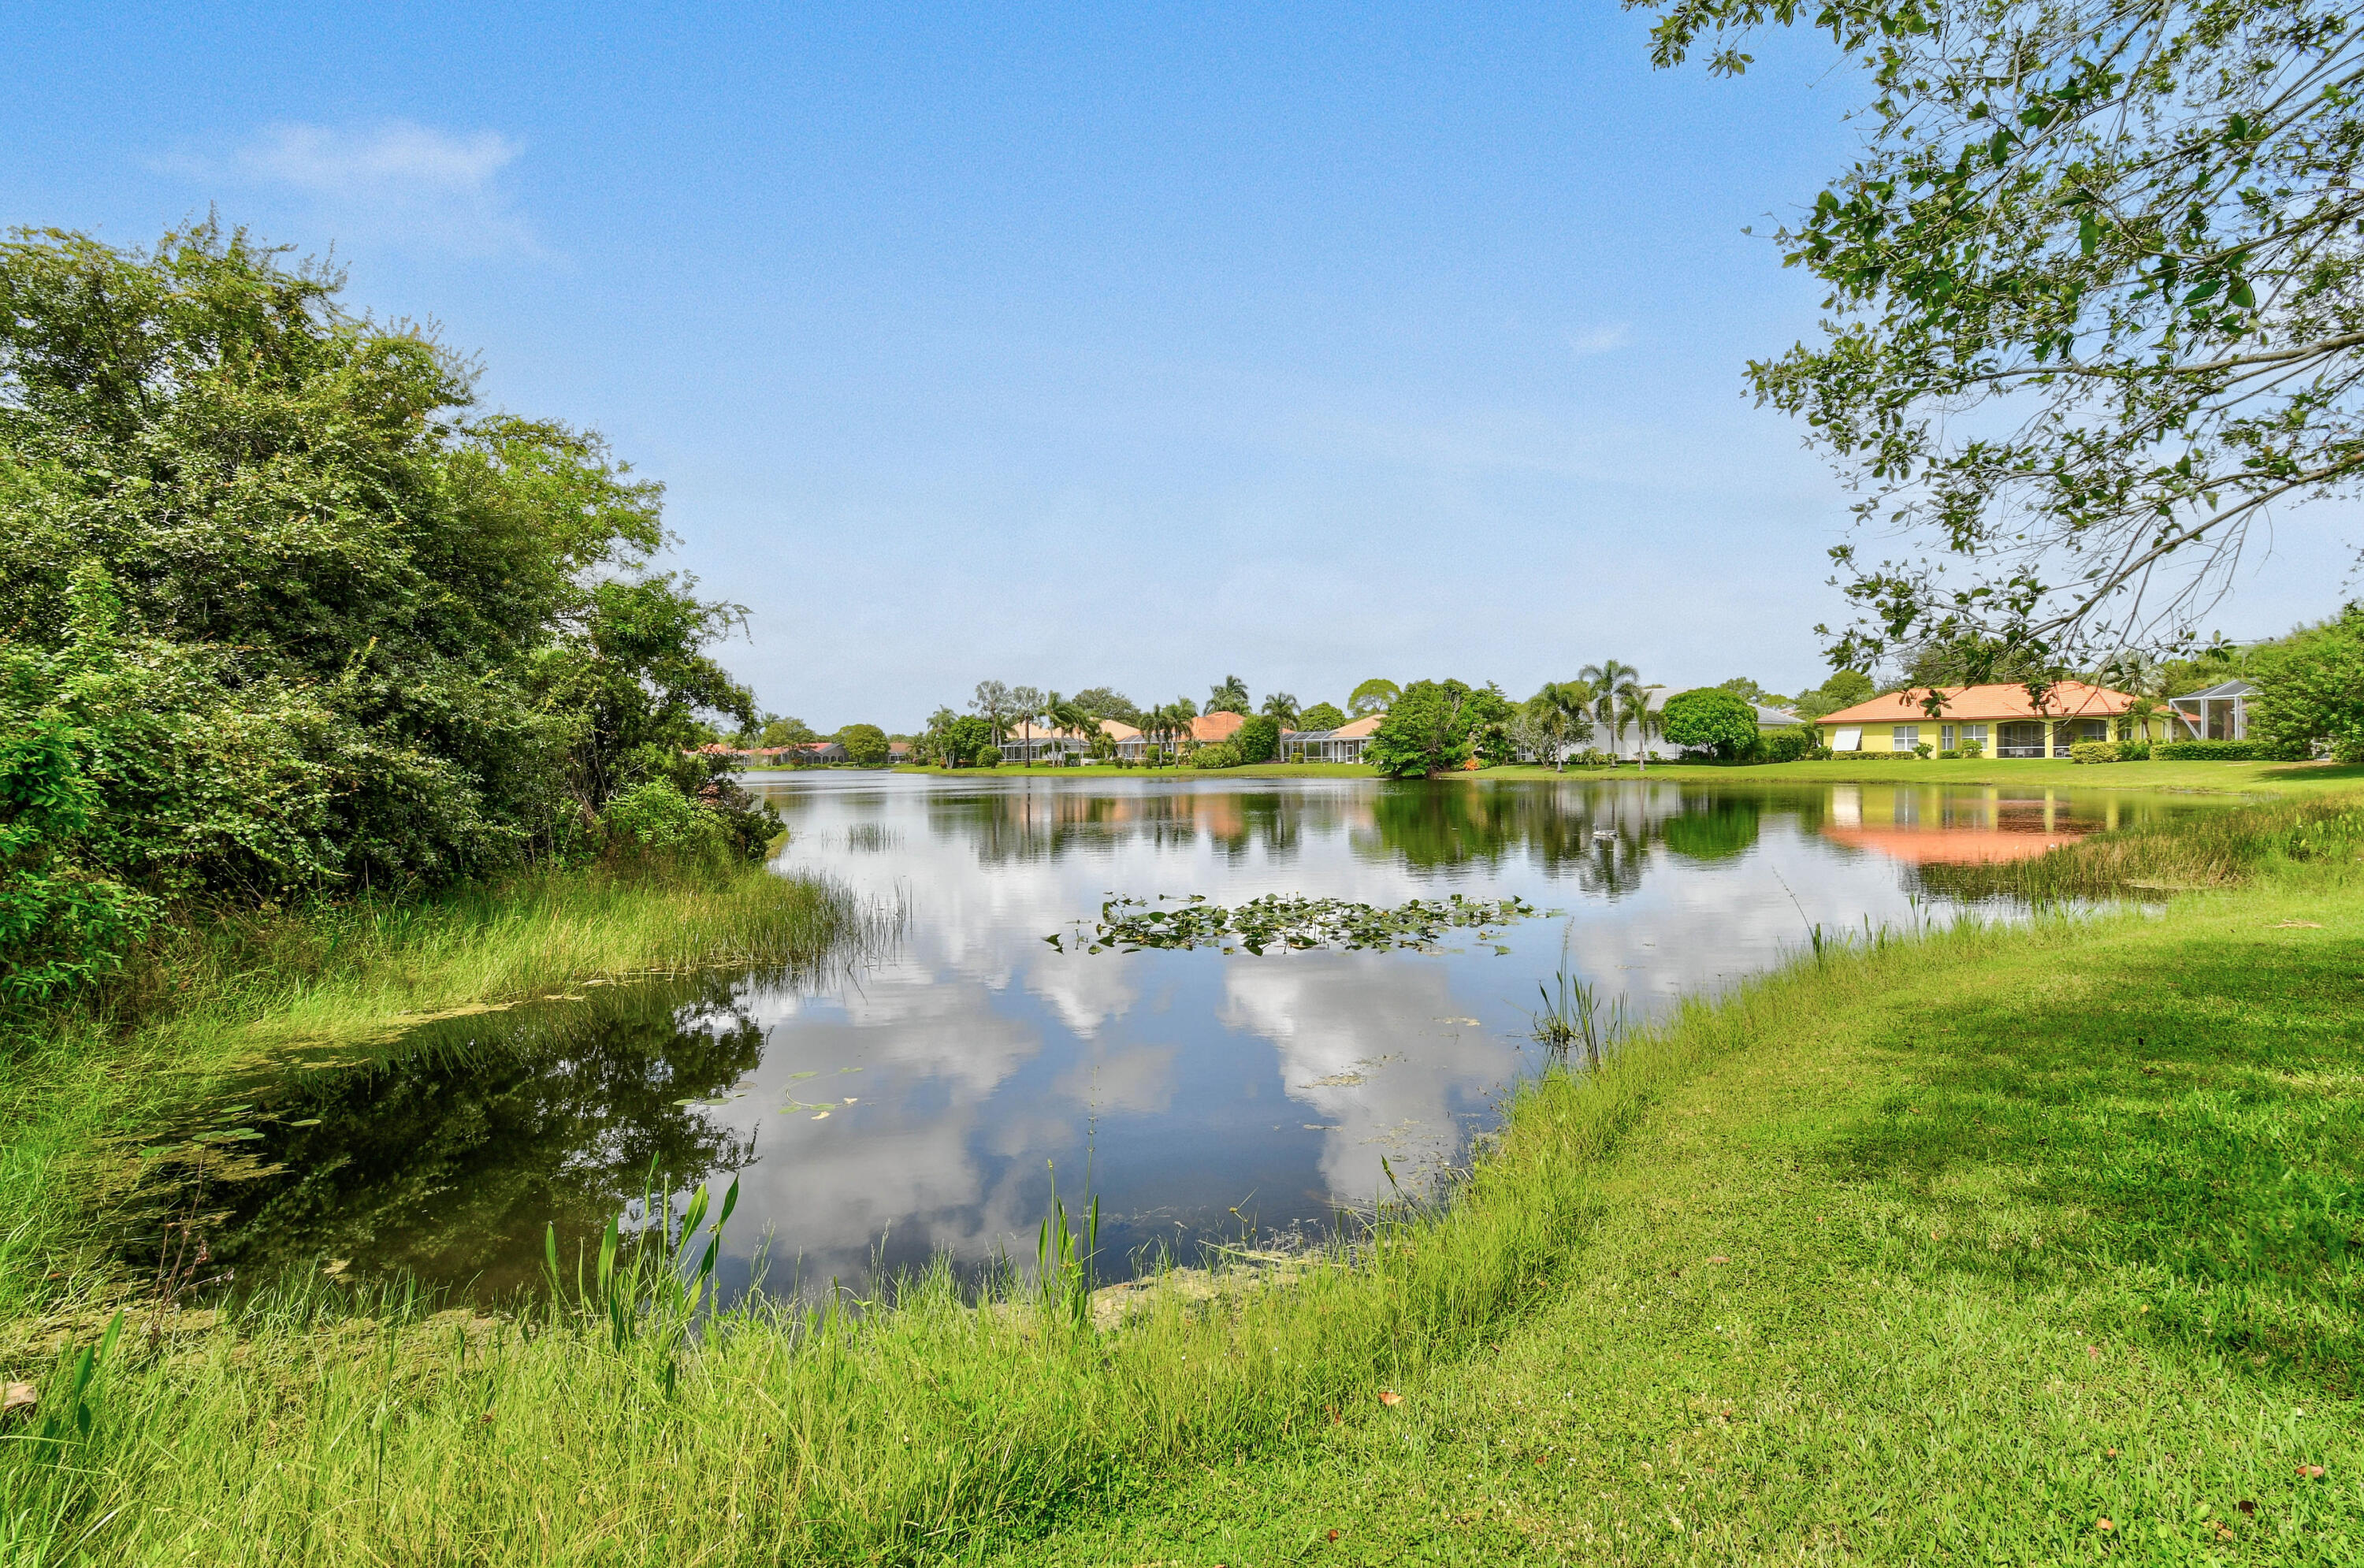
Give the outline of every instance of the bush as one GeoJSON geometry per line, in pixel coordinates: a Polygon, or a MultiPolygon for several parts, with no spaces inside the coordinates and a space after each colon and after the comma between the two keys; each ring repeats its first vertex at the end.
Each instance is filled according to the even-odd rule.
{"type": "Polygon", "coordinates": [[[717,815],[687,798],[670,782],[654,779],[612,797],[601,816],[602,835],[610,852],[629,855],[699,856],[719,848],[720,824],[717,815]]]}
{"type": "Polygon", "coordinates": [[[1225,768],[1240,765],[1243,760],[1233,740],[1201,745],[1188,756],[1188,761],[1192,767],[1203,769],[1225,768]]]}
{"type": "Polygon", "coordinates": [[[1776,730],[1761,737],[1759,753],[1767,762],[1790,762],[1809,758],[1819,750],[1817,731],[1803,726],[1776,730]]]}
{"type": "Polygon", "coordinates": [[[1263,762],[1272,761],[1277,755],[1280,729],[1278,722],[1270,717],[1259,715],[1249,717],[1227,742],[1239,762],[1263,762]]]}
{"type": "Polygon", "coordinates": [[[2107,741],[2081,740],[2073,742],[2070,748],[2070,761],[2074,763],[2115,763],[2123,759],[2119,743],[2107,741]]]}
{"type": "Polygon", "coordinates": [[[2155,760],[2196,761],[2304,761],[2311,752],[2303,741],[2277,743],[2260,740],[2194,740],[2156,743],[2149,752],[2155,760]]]}
{"type": "Polygon", "coordinates": [[[1732,761],[1751,751],[1757,743],[1759,734],[1755,707],[1734,693],[1717,686],[1683,692],[1668,699],[1662,714],[1661,733],[1678,746],[1706,750],[1721,760],[1732,761]]]}
{"type": "Polygon", "coordinates": [[[1933,747],[1927,742],[1919,742],[1912,747],[1911,754],[1917,760],[1927,760],[1933,755],[1933,747]]]}
{"type": "MultiPolygon", "coordinates": [[[[2253,740],[2246,744],[2277,749],[2254,752],[2258,760],[2295,760],[2309,753],[2314,742],[2325,742],[2341,762],[2364,761],[2364,604],[2349,604],[2335,620],[2256,651],[2247,672],[2257,691],[2251,701],[2253,740]]],[[[2172,742],[2177,746],[2198,744],[2241,745],[2245,742],[2172,742]]]]}
{"type": "Polygon", "coordinates": [[[1936,753],[1939,760],[1959,760],[1963,754],[1958,749],[1943,749],[1936,753]]]}
{"type": "Polygon", "coordinates": [[[2145,737],[2118,741],[2119,760],[2123,762],[2149,761],[2153,753],[2153,742],[2145,737]]]}
{"type": "Polygon", "coordinates": [[[1957,754],[1964,759],[1978,759],[1983,756],[1985,746],[1984,741],[1977,740],[1967,740],[1962,742],[1957,754]]]}

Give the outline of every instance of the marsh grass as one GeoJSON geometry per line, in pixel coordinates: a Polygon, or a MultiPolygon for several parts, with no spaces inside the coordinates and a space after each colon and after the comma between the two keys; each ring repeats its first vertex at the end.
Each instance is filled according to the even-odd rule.
{"type": "Polygon", "coordinates": [[[2040,906],[2085,900],[2162,895],[2233,885],[2288,865],[2355,861],[2364,851],[2364,807],[2354,795],[2317,795],[2197,814],[2102,834],[2024,860],[1921,867],[1918,875],[1924,888],[1945,896],[1968,900],[2012,899],[2040,906]]]}
{"type": "Polygon", "coordinates": [[[892,942],[899,913],[862,907],[837,887],[753,868],[556,872],[409,903],[374,900],[255,913],[200,912],[137,959],[117,983],[68,1006],[0,1018],[0,1326],[22,1318],[56,1296],[113,1286],[87,1275],[92,1262],[72,1244],[108,1194],[92,1164],[124,1138],[174,1119],[177,1108],[204,1100],[212,1085],[300,1050],[362,1047],[392,1040],[432,1018],[645,977],[709,968],[778,972],[826,963],[892,942]]]}

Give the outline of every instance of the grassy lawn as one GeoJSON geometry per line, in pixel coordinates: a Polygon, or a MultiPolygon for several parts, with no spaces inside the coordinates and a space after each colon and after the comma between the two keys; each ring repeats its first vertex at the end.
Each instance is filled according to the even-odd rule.
{"type": "MultiPolygon", "coordinates": [[[[1204,1304],[1169,1292],[1127,1325],[1097,1333],[1027,1296],[976,1312],[937,1280],[863,1318],[739,1310],[689,1342],[594,1311],[496,1319],[296,1299],[131,1334],[95,1383],[89,1431],[50,1446],[0,1440],[0,1562],[1082,1563],[2364,1562],[2364,814],[2343,801],[2211,814],[2207,855],[2247,879],[2146,913],[1953,931],[1805,963],[1634,1040],[1596,1078],[1554,1076],[1519,1097],[1500,1142],[1445,1210],[1401,1218],[1345,1268],[1204,1304]]],[[[0,1349],[0,1376],[38,1378],[53,1410],[72,1387],[67,1363],[0,1349]]]]}

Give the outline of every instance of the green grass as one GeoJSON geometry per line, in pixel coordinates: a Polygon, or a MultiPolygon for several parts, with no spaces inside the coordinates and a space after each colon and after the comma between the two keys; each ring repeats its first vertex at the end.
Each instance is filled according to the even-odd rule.
{"type": "MultiPolygon", "coordinates": [[[[1500,1145],[1444,1213],[1399,1216],[1344,1268],[1201,1303],[1170,1292],[1128,1326],[1097,1335],[1023,1301],[972,1311],[942,1278],[913,1283],[898,1311],[725,1317],[675,1362],[660,1334],[617,1345],[608,1319],[426,1318],[399,1303],[262,1302],[242,1318],[135,1326],[94,1383],[87,1437],[0,1442],[0,1562],[208,1562],[756,1563],[953,1560],[1013,1563],[2358,1562],[2362,1559],[2364,1263],[2364,874],[2358,840],[2293,839],[2290,806],[2225,814],[2253,828],[2232,884],[2145,913],[1953,931],[1829,953],[1631,1042],[1594,1081],[1555,1077],[1518,1099],[1500,1145]]],[[[64,1407],[69,1374],[45,1352],[0,1365],[64,1407]]]]}
{"type": "Polygon", "coordinates": [[[77,1284],[71,1239],[87,1218],[95,1162],[123,1137],[155,1124],[164,1108],[202,1096],[210,1080],[295,1047],[365,1043],[440,1013],[492,1006],[578,984],[708,966],[760,967],[812,961],[876,917],[830,887],[750,866],[637,874],[596,868],[531,876],[410,902],[367,900],[300,910],[202,914],[140,953],[119,981],[71,1006],[17,1016],[0,1030],[0,1326],[77,1284]]]}

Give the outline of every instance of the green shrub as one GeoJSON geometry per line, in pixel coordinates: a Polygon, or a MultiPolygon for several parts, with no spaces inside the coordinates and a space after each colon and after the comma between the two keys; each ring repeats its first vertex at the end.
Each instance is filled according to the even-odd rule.
{"type": "Polygon", "coordinates": [[[2123,759],[2119,743],[2107,741],[2080,740],[2072,743],[2070,750],[2070,762],[2082,764],[2116,762],[2123,759]]]}
{"type": "Polygon", "coordinates": [[[1978,759],[1983,757],[1986,743],[1980,740],[1964,740],[1959,748],[1958,754],[1965,759],[1978,759]]]}
{"type": "Polygon", "coordinates": [[[2191,761],[2304,761],[2310,752],[2303,742],[2277,743],[2261,740],[2193,740],[2161,742],[2151,747],[2150,757],[2158,760],[2191,761]]]}
{"type": "Polygon", "coordinates": [[[1918,742],[1912,747],[1911,754],[1918,760],[1927,760],[1933,755],[1933,747],[1927,742],[1918,742]]]}
{"type": "Polygon", "coordinates": [[[631,856],[696,857],[712,852],[720,846],[720,825],[716,814],[687,798],[670,782],[653,779],[613,797],[600,817],[603,836],[610,852],[631,856]]]}
{"type": "Polygon", "coordinates": [[[1818,732],[1805,726],[1776,730],[1763,736],[1760,741],[1760,754],[1765,761],[1771,762],[1790,762],[1807,758],[1818,751],[1818,732]]]}
{"type": "Polygon", "coordinates": [[[2123,762],[2149,761],[2153,754],[2153,742],[2146,737],[2118,741],[2119,760],[2123,762]]]}
{"type": "Polygon", "coordinates": [[[1959,760],[1963,754],[1958,749],[1945,749],[1938,751],[1937,756],[1939,760],[1959,760]]]}
{"type": "Polygon", "coordinates": [[[1267,716],[1258,715],[1248,718],[1227,742],[1237,762],[1263,762],[1272,761],[1277,754],[1280,730],[1278,721],[1267,716]]]}

